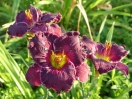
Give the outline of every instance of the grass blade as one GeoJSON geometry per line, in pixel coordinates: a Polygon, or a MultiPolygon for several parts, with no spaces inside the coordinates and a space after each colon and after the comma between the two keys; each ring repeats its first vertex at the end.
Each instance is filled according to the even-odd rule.
{"type": "Polygon", "coordinates": [[[112,10],[116,10],[125,8],[130,7],[132,6],[132,3],[128,4],[126,4],[112,8],[112,10]]]}
{"type": "MultiPolygon", "coordinates": [[[[132,27],[129,26],[124,24],[117,21],[115,21],[115,26],[119,26],[126,29],[130,31],[132,31],[132,27]]],[[[108,19],[107,19],[106,23],[111,24],[112,26],[113,22],[113,21],[108,19]]]]}
{"type": "Polygon", "coordinates": [[[96,38],[96,42],[100,42],[100,35],[104,27],[107,17],[106,15],[102,23],[98,34],[96,38]]]}
{"type": "Polygon", "coordinates": [[[111,42],[113,34],[114,26],[115,22],[114,21],[107,35],[106,40],[106,41],[111,42]]]}
{"type": "Polygon", "coordinates": [[[89,13],[90,16],[94,16],[103,15],[112,15],[110,14],[116,15],[120,15],[132,17],[132,14],[124,12],[114,11],[110,10],[112,11],[96,11],[89,13]]]}
{"type": "Polygon", "coordinates": [[[84,18],[88,28],[89,34],[92,41],[93,39],[91,32],[89,23],[87,15],[85,10],[82,5],[78,4],[76,6],[78,7],[82,14],[84,18]]]}

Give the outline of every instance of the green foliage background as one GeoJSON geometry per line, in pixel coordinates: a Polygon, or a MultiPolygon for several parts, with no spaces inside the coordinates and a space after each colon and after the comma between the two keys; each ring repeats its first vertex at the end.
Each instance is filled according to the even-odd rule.
{"type": "Polygon", "coordinates": [[[0,39],[2,43],[0,43],[0,98],[3,99],[132,99],[132,53],[131,55],[132,49],[132,0],[0,0],[0,39]],[[91,74],[87,83],[80,83],[75,81],[71,91],[67,93],[62,92],[59,96],[51,89],[47,89],[43,86],[35,87],[29,85],[24,76],[29,66],[33,63],[32,59],[28,54],[26,37],[20,38],[10,38],[7,34],[7,29],[12,23],[15,19],[16,14],[20,11],[28,8],[30,4],[40,9],[44,12],[58,13],[59,11],[63,17],[61,22],[59,24],[61,27],[63,32],[74,30],[78,30],[82,35],[87,35],[90,39],[96,40],[100,42],[105,43],[107,35],[114,21],[115,22],[112,39],[112,42],[116,43],[120,45],[125,45],[127,50],[130,50],[130,54],[122,61],[129,66],[129,74],[126,78],[120,71],[114,70],[111,72],[96,77],[96,73],[95,75],[93,66],[88,59],[88,63],[91,68],[91,74]],[[113,8],[108,8],[111,7],[113,8]]]}

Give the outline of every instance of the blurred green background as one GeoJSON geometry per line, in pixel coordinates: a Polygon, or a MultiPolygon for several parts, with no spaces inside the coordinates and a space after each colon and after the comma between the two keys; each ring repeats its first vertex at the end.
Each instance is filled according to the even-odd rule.
{"type": "MultiPolygon", "coordinates": [[[[132,79],[132,53],[131,55],[132,49],[132,0],[0,0],[0,39],[2,43],[0,43],[0,84],[0,98],[3,99],[132,99],[132,83],[131,85],[132,79]],[[62,15],[62,20],[59,24],[63,32],[75,30],[79,31],[81,35],[87,35],[91,39],[95,40],[99,42],[105,43],[107,35],[111,27],[113,22],[115,22],[113,34],[112,42],[117,44],[126,46],[126,50],[130,50],[130,54],[122,61],[129,66],[129,74],[126,78],[120,71],[115,70],[106,74],[100,75],[99,77],[95,77],[94,73],[91,70],[91,74],[87,83],[80,83],[76,81],[73,86],[71,91],[67,93],[62,92],[59,96],[51,89],[47,89],[43,86],[35,87],[30,86],[26,81],[24,76],[29,66],[33,63],[32,58],[28,56],[27,44],[26,37],[18,38],[10,38],[7,34],[7,29],[12,23],[15,19],[16,15],[19,11],[28,9],[30,4],[40,9],[44,12],[58,13],[59,11],[62,15]]],[[[93,67],[90,61],[88,63],[92,70],[93,67]]]]}

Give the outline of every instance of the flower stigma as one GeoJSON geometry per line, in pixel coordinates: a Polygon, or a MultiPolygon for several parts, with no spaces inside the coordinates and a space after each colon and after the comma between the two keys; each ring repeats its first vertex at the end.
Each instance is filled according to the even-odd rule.
{"type": "Polygon", "coordinates": [[[59,53],[57,53],[57,54],[52,51],[51,50],[51,54],[50,61],[51,63],[54,68],[59,69],[64,66],[67,61],[67,58],[65,54],[63,53],[65,52],[59,53]]]}
{"type": "Polygon", "coordinates": [[[28,10],[25,10],[25,14],[28,19],[31,20],[33,16],[32,15],[30,11],[30,9],[26,9],[28,10]]]}

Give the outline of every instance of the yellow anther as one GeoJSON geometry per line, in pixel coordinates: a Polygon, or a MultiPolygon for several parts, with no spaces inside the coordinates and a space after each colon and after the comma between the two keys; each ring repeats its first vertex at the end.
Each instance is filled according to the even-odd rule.
{"type": "Polygon", "coordinates": [[[26,17],[31,20],[33,16],[32,15],[30,11],[30,9],[26,9],[28,10],[25,10],[26,17]]]}
{"type": "Polygon", "coordinates": [[[112,46],[111,42],[107,42],[106,40],[105,46],[106,50],[110,49],[112,46]]]}
{"type": "Polygon", "coordinates": [[[28,41],[34,37],[35,35],[35,34],[31,32],[27,32],[26,34],[27,38],[28,41]]]}

